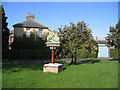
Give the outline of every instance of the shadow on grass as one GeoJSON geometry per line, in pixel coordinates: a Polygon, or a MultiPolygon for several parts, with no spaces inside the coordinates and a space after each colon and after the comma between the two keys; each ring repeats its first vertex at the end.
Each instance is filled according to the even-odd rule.
{"type": "Polygon", "coordinates": [[[111,59],[108,61],[120,61],[120,59],[111,59]]]}
{"type": "Polygon", "coordinates": [[[100,61],[101,60],[96,60],[91,59],[87,60],[82,60],[72,64],[68,64],[70,65],[74,65],[73,64],[75,65],[84,64],[90,64],[99,63],[100,61]]]}
{"type": "Polygon", "coordinates": [[[72,63],[68,64],[70,65],[74,65],[85,64],[90,64],[99,63],[101,61],[119,61],[120,63],[120,59],[104,59],[106,60],[102,59],[104,60],[100,59],[89,59],[85,60],[79,60],[75,63],[70,64],[72,63]]]}
{"type": "Polygon", "coordinates": [[[82,63],[80,64],[87,63],[94,64],[95,63],[99,63],[101,61],[99,60],[95,59],[97,60],[89,59],[89,60],[85,60],[79,61],[82,63]]]}
{"type": "Polygon", "coordinates": [[[42,68],[44,64],[45,63],[5,63],[2,65],[2,69],[11,71],[12,72],[18,72],[24,69],[28,69],[37,70],[42,70],[42,68]]]}
{"type": "MultiPolygon", "coordinates": [[[[9,70],[11,72],[19,72],[24,69],[38,70],[44,71],[43,70],[43,68],[44,64],[51,63],[49,62],[45,63],[3,63],[2,65],[2,69],[7,70],[9,70]]],[[[56,63],[60,63],[64,65],[63,71],[64,70],[67,68],[67,65],[68,67],[67,63],[61,62],[54,62],[56,63]]]]}
{"type": "MultiPolygon", "coordinates": [[[[52,62],[50,61],[46,62],[36,63],[9,63],[11,62],[7,63],[3,63],[2,65],[2,69],[6,70],[10,70],[12,72],[18,72],[24,69],[39,70],[43,71],[43,65],[52,62]]],[[[88,64],[100,63],[99,62],[102,61],[100,59],[88,59],[86,60],[77,60],[77,63],[73,64],[70,65],[73,65],[88,64]]],[[[63,68],[64,66],[63,70],[66,70],[68,66],[69,68],[70,64],[71,63],[66,62],[68,63],[66,63],[65,59],[64,61],[56,61],[53,63],[59,63],[63,64],[63,68]]],[[[110,59],[108,60],[107,61],[108,61],[120,61],[120,59],[110,59]]],[[[103,62],[107,60],[102,60],[103,62]]]]}

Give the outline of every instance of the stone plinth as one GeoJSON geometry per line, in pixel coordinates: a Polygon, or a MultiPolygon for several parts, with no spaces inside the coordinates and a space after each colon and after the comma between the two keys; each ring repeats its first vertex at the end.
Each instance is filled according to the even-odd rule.
{"type": "Polygon", "coordinates": [[[47,72],[60,73],[58,72],[63,71],[63,64],[55,63],[54,64],[50,63],[48,64],[44,64],[43,71],[43,72],[47,72]]]}

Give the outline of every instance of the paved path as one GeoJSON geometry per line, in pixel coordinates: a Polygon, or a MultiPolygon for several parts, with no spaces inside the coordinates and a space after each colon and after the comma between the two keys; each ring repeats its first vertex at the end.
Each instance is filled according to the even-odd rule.
{"type": "MultiPolygon", "coordinates": [[[[86,61],[120,61],[120,59],[117,59],[107,58],[105,59],[78,59],[77,62],[86,61]]],[[[60,59],[56,61],[70,62],[72,60],[70,59],[64,59],[66,60],[62,59],[60,59]]]]}
{"type": "MultiPolygon", "coordinates": [[[[50,63],[52,61],[50,60],[18,60],[14,61],[3,61],[3,63],[50,63]]],[[[108,59],[81,59],[77,60],[77,62],[81,62],[92,61],[120,61],[120,59],[114,59],[110,58],[108,59]]],[[[71,59],[60,59],[53,61],[56,63],[64,62],[63,63],[69,62],[67,63],[71,62],[71,59]]]]}

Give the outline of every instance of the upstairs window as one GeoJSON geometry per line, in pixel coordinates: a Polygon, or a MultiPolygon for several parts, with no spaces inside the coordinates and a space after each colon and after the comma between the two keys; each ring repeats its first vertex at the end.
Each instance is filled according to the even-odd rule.
{"type": "Polygon", "coordinates": [[[26,36],[29,37],[30,37],[30,28],[26,28],[26,36]]]}
{"type": "Polygon", "coordinates": [[[39,37],[42,38],[43,36],[43,30],[40,30],[39,28],[39,37]]]}

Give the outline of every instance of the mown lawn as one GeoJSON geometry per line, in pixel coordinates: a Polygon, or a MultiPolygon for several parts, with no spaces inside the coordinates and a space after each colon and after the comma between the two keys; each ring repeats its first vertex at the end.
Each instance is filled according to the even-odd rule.
{"type": "Polygon", "coordinates": [[[69,66],[68,63],[64,63],[64,68],[66,68],[66,69],[58,74],[50,73],[51,72],[44,73],[42,70],[43,64],[37,63],[19,63],[15,64],[7,63],[5,64],[4,62],[2,69],[3,67],[2,78],[2,87],[5,88],[118,88],[118,61],[99,61],[101,62],[96,62],[90,63],[92,62],[81,63],[78,65],[73,65],[69,66]]]}

